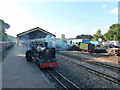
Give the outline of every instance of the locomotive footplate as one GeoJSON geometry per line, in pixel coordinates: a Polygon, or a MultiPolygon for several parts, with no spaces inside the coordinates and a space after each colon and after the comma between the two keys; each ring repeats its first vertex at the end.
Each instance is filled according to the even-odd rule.
{"type": "Polygon", "coordinates": [[[48,63],[40,63],[40,67],[43,68],[48,68],[57,67],[58,66],[58,62],[52,62],[48,63]]]}
{"type": "Polygon", "coordinates": [[[48,68],[57,67],[58,66],[58,62],[56,58],[48,60],[39,59],[38,61],[41,68],[48,68]]]}

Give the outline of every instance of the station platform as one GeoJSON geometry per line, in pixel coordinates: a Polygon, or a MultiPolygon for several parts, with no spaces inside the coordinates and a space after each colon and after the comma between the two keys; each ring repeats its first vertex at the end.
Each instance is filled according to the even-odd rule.
{"type": "Polygon", "coordinates": [[[54,87],[44,75],[41,71],[37,66],[37,65],[34,64],[36,63],[27,62],[25,57],[25,53],[27,49],[27,48],[20,46],[15,45],[12,49],[13,50],[10,50],[2,62],[2,88],[54,88],[54,87]]]}

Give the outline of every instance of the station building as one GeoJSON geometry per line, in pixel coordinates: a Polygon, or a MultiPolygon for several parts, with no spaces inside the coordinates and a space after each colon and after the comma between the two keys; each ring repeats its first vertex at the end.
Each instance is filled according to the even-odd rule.
{"type": "Polygon", "coordinates": [[[31,40],[36,39],[45,38],[47,36],[45,35],[50,35],[54,37],[55,37],[57,36],[49,32],[42,29],[42,28],[37,27],[32,29],[31,29],[27,31],[23,32],[19,34],[17,34],[17,35],[18,40],[31,40]]]}

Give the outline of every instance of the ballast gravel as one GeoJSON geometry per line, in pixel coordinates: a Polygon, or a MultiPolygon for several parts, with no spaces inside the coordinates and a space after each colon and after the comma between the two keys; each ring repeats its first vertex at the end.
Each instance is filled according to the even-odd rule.
{"type": "MultiPolygon", "coordinates": [[[[80,67],[79,66],[68,63],[68,61],[65,61],[61,59],[57,60],[59,61],[59,65],[56,69],[60,72],[66,77],[81,88],[118,88],[118,85],[111,82],[101,77],[95,75],[80,67]]],[[[73,60],[72,58],[68,60],[73,60]]]]}
{"type": "MultiPolygon", "coordinates": [[[[115,63],[109,60],[105,59],[92,56],[91,55],[86,53],[86,54],[81,52],[73,51],[59,51],[60,53],[72,55],[77,57],[84,58],[90,60],[96,61],[99,62],[113,66],[119,67],[119,64],[117,63],[115,63]]],[[[118,57],[118,59],[119,59],[119,58],[118,57]]]]}

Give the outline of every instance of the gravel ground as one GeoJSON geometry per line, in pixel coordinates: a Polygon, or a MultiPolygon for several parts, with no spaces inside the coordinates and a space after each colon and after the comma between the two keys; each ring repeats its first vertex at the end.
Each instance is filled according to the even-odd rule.
{"type": "MultiPolygon", "coordinates": [[[[78,66],[71,64],[68,63],[68,62],[61,60],[59,60],[59,67],[58,65],[57,70],[63,74],[65,76],[76,84],[81,88],[118,88],[118,85],[115,84],[110,82],[107,80],[102,78],[90,73],[86,70],[78,66]]],[[[72,58],[71,60],[73,60],[72,58]]]]}
{"type": "MultiPolygon", "coordinates": [[[[56,88],[58,89],[61,88],[59,89],[63,88],[54,78],[45,71],[47,69],[40,69],[44,74],[44,76],[46,76],[51,84],[52,85],[56,88]]],[[[47,70],[49,70],[48,68],[47,70]]]]}
{"type": "Polygon", "coordinates": [[[70,61],[77,63],[81,65],[89,68],[100,72],[108,75],[113,77],[118,78],[118,71],[116,71],[106,68],[96,65],[85,62],[79,61],[81,60],[73,59],[72,59],[69,57],[57,54],[56,56],[61,57],[62,57],[69,60],[70,61]]]}
{"type": "Polygon", "coordinates": [[[81,53],[82,52],[78,52],[74,51],[76,52],[72,51],[59,51],[59,52],[68,54],[73,55],[79,57],[85,58],[89,60],[92,60],[100,62],[106,64],[114,66],[119,67],[119,64],[109,60],[110,59],[97,58],[93,56],[81,53]]]}

